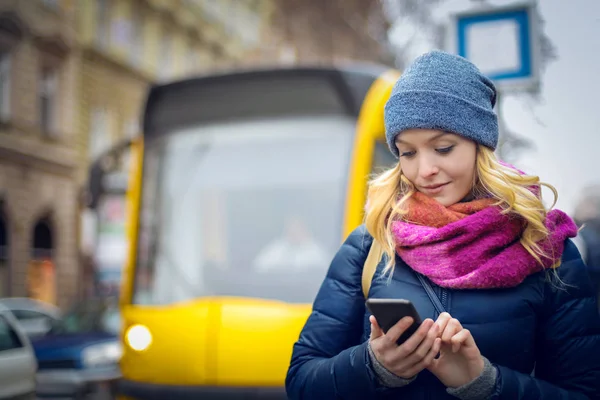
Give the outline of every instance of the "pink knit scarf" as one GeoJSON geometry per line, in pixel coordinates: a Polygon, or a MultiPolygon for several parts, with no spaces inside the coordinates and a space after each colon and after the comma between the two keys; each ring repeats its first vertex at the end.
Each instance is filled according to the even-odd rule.
{"type": "Polygon", "coordinates": [[[465,289],[480,288],[503,288],[517,286],[528,276],[543,269],[556,267],[563,253],[565,240],[577,235],[577,227],[571,218],[561,211],[553,210],[548,213],[545,224],[551,234],[538,244],[547,256],[542,258],[543,266],[525,249],[519,241],[524,228],[524,220],[518,216],[501,214],[501,208],[493,205],[492,199],[481,199],[445,207],[435,200],[417,192],[409,199],[408,206],[409,212],[402,221],[393,221],[392,230],[395,237],[397,253],[412,269],[430,278],[435,284],[447,288],[465,289]]]}

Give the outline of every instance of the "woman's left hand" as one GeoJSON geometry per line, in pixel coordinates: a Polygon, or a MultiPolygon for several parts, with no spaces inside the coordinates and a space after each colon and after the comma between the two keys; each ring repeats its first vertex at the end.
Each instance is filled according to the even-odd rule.
{"type": "Polygon", "coordinates": [[[452,318],[449,313],[445,312],[438,317],[436,322],[439,326],[439,330],[442,341],[440,355],[427,369],[431,372],[446,386],[452,388],[456,388],[465,385],[480,376],[484,368],[484,361],[478,348],[469,330],[463,328],[459,321],[452,318]]]}

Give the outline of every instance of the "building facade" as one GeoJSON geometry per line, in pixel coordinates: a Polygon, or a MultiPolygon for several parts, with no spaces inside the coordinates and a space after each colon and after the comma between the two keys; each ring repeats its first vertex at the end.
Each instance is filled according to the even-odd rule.
{"type": "MultiPolygon", "coordinates": [[[[244,46],[235,26],[226,26],[219,17],[223,12],[214,8],[214,1],[166,0],[3,0],[0,4],[0,296],[34,296],[66,307],[81,294],[83,275],[81,247],[81,194],[87,178],[89,164],[118,141],[138,133],[141,109],[150,83],[178,78],[237,64],[244,46]]],[[[242,10],[251,4],[241,0],[234,9],[242,10]]]]}
{"type": "Polygon", "coordinates": [[[386,29],[377,0],[159,0],[1,0],[0,5],[0,296],[34,296],[65,307],[84,294],[85,281],[90,279],[87,250],[97,249],[98,237],[88,238],[89,247],[82,246],[82,236],[90,230],[82,222],[82,192],[88,178],[89,166],[102,154],[120,141],[139,133],[141,113],[149,85],[154,82],[168,81],[193,75],[238,68],[287,64],[327,64],[350,60],[389,62],[387,52],[373,28],[386,29]]]}
{"type": "Polygon", "coordinates": [[[77,135],[73,112],[76,89],[75,66],[75,52],[76,42],[73,16],[56,1],[29,1],[5,0],[0,3],[0,296],[33,296],[62,305],[76,294],[78,274],[76,233],[77,225],[77,188],[74,180],[77,167],[73,143],[77,135]],[[60,297],[57,293],[55,281],[60,283],[60,297]]]}

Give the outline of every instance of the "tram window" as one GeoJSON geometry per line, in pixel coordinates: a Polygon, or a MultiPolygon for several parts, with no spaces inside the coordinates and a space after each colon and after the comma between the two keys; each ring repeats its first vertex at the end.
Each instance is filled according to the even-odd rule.
{"type": "Polygon", "coordinates": [[[307,117],[299,117],[271,120],[222,123],[198,127],[168,136],[162,143],[148,143],[140,233],[140,253],[136,275],[134,303],[166,304],[202,296],[235,296],[269,298],[292,302],[312,302],[339,244],[345,196],[346,179],[356,121],[346,116],[307,117]],[[153,156],[160,166],[157,170],[152,169],[153,156]],[[151,181],[159,182],[159,186],[152,189],[151,181]]]}

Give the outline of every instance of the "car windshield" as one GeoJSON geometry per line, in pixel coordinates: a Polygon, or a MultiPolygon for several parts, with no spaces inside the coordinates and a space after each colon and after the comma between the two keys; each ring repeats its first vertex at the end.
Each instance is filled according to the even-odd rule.
{"type": "Polygon", "coordinates": [[[138,304],[168,304],[204,296],[237,296],[274,299],[290,302],[312,302],[333,257],[341,243],[347,174],[355,126],[354,118],[347,116],[315,116],[265,120],[240,121],[198,126],[184,131],[173,132],[145,144],[144,171],[134,301],[138,304]]]}
{"type": "Polygon", "coordinates": [[[116,305],[90,302],[75,307],[65,314],[62,320],[55,323],[52,328],[52,334],[93,333],[103,332],[118,335],[121,325],[121,320],[119,310],[116,305]]]}

